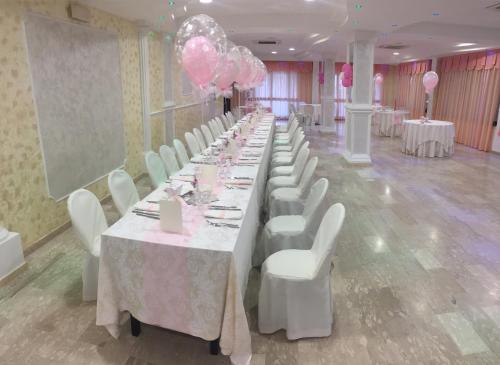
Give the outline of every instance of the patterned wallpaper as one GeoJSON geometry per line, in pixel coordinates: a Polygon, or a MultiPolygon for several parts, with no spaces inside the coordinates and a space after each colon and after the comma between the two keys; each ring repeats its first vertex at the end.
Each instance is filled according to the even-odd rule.
{"type": "MultiPolygon", "coordinates": [[[[29,71],[22,23],[23,15],[27,10],[58,18],[67,19],[66,7],[69,1],[63,0],[1,0],[0,13],[0,178],[0,225],[21,233],[24,247],[27,248],[35,242],[69,221],[65,201],[57,203],[48,197],[45,180],[29,71]]],[[[132,23],[109,14],[91,9],[91,26],[117,32],[119,36],[122,87],[127,155],[126,169],[133,177],[143,173],[141,97],[138,32],[132,23]]],[[[88,187],[101,199],[108,194],[107,181],[104,179],[88,187]]]]}
{"type": "MultiPolygon", "coordinates": [[[[148,37],[149,53],[149,67],[150,99],[150,108],[151,112],[158,111],[163,108],[165,98],[164,95],[164,54],[163,41],[161,35],[157,33],[153,33],[148,37]]],[[[151,118],[151,125],[152,147],[153,151],[158,151],[161,144],[163,144],[165,132],[164,125],[164,115],[160,114],[151,118]]]]}

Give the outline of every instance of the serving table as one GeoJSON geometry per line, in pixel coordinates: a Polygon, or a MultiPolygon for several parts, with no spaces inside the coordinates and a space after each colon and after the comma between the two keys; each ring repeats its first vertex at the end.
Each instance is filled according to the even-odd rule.
{"type": "MultiPolygon", "coordinates": [[[[113,337],[118,337],[120,316],[127,311],[132,315],[132,330],[139,334],[141,322],[199,337],[208,341],[219,341],[222,353],[230,356],[233,363],[247,365],[251,358],[251,342],[249,328],[243,304],[259,220],[272,148],[274,118],[273,114],[264,114],[247,142],[247,147],[242,148],[252,155],[260,155],[254,164],[244,163],[230,167],[229,174],[233,177],[243,177],[253,179],[250,184],[240,188],[229,187],[222,182],[214,190],[218,200],[217,204],[238,206],[243,212],[242,220],[230,222],[238,224],[239,228],[211,226],[203,216],[203,207],[193,206],[183,208],[183,232],[179,234],[168,233],[161,231],[158,220],[129,212],[102,234],[97,307],[97,325],[104,325],[113,337]]],[[[194,173],[199,164],[191,163],[171,177],[172,181],[194,173]]],[[[165,183],[142,200],[142,203],[154,201],[164,196],[165,183]]]]}

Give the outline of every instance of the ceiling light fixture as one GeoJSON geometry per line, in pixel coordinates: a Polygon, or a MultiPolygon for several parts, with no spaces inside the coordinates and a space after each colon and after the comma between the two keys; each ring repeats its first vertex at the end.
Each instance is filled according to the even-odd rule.
{"type": "Polygon", "coordinates": [[[330,39],[330,36],[329,36],[319,39],[312,44],[315,45],[326,42],[327,41],[330,39]]]}
{"type": "Polygon", "coordinates": [[[398,52],[393,52],[393,55],[397,56],[401,54],[398,52]]]}
{"type": "Polygon", "coordinates": [[[207,4],[212,2],[212,0],[199,0],[201,4],[202,3],[207,4]]]}
{"type": "Polygon", "coordinates": [[[478,48],[473,48],[461,49],[454,52],[462,52],[477,51],[484,50],[488,47],[476,47],[478,48]]]}
{"type": "Polygon", "coordinates": [[[186,11],[187,13],[187,7],[185,4],[183,8],[185,13],[186,11]]]}
{"type": "Polygon", "coordinates": [[[314,38],[320,35],[319,33],[314,33],[310,35],[310,38],[314,38]]]}
{"type": "Polygon", "coordinates": [[[465,43],[460,43],[455,46],[458,47],[467,47],[472,46],[477,44],[475,43],[471,43],[463,42],[465,43]]]}
{"type": "Polygon", "coordinates": [[[289,50],[290,51],[295,51],[295,48],[294,47],[290,47],[289,50]]]}
{"type": "Polygon", "coordinates": [[[171,16],[172,20],[175,20],[175,14],[172,13],[171,16]]]}
{"type": "Polygon", "coordinates": [[[270,53],[274,54],[277,54],[277,51],[273,51],[270,53]]]}

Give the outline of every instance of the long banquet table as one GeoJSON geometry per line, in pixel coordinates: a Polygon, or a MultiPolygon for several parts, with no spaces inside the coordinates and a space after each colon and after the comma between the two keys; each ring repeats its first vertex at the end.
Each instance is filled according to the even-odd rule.
{"type": "MultiPolygon", "coordinates": [[[[251,357],[251,339],[243,303],[258,226],[260,210],[264,195],[268,167],[271,154],[274,116],[266,113],[256,127],[257,134],[248,138],[256,144],[262,143],[264,147],[245,147],[248,151],[261,152],[259,163],[251,166],[241,164],[230,168],[230,176],[235,177],[250,177],[255,179],[248,189],[228,189],[223,185],[219,186],[218,203],[238,205],[243,211],[243,220],[235,221],[241,228],[214,227],[208,224],[201,213],[195,212],[204,208],[190,206],[187,212],[183,211],[183,234],[166,233],[159,229],[159,221],[129,212],[102,234],[97,309],[97,325],[104,325],[113,337],[118,337],[121,313],[128,312],[141,322],[185,333],[210,341],[220,338],[221,353],[231,356],[233,364],[249,364],[251,357]]],[[[164,196],[164,184],[143,199],[143,203],[164,196]]],[[[190,163],[177,173],[172,179],[188,174],[193,174],[197,165],[190,163]]]]}

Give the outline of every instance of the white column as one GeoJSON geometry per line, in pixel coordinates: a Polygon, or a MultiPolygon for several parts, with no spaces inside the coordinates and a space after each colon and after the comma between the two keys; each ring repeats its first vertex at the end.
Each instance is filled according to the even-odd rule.
{"type": "Polygon", "coordinates": [[[318,104],[320,103],[319,96],[319,61],[315,61],[313,62],[312,83],[312,103],[314,104],[318,104]]]}
{"type": "Polygon", "coordinates": [[[323,67],[324,79],[322,97],[321,103],[322,105],[322,120],[323,118],[322,126],[326,128],[332,128],[334,125],[334,109],[333,100],[334,78],[334,67],[335,63],[333,59],[328,59],[324,61],[324,69],[323,67]]]}
{"type": "MultiPolygon", "coordinates": [[[[430,119],[432,118],[433,107],[434,91],[429,94],[426,94],[427,112],[426,116],[430,119]]],[[[432,58],[431,61],[431,70],[435,72],[437,71],[437,58],[432,58]]]]}
{"type": "Polygon", "coordinates": [[[374,38],[375,34],[372,32],[356,32],[352,41],[353,67],[353,77],[352,102],[346,104],[346,141],[345,150],[343,156],[350,163],[363,163],[367,164],[371,163],[370,150],[372,102],[372,91],[374,48],[374,38]]]}
{"type": "Polygon", "coordinates": [[[148,31],[144,30],[139,33],[140,59],[141,85],[142,107],[144,142],[144,152],[150,151],[152,147],[151,144],[151,127],[150,106],[149,83],[149,60],[148,31]]]}

